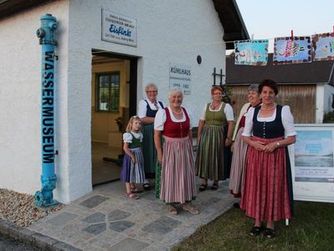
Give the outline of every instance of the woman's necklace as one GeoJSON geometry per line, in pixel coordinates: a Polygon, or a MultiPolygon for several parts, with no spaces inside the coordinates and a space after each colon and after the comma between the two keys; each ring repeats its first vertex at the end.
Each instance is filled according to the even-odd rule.
{"type": "Polygon", "coordinates": [[[272,106],[268,107],[264,107],[262,104],[261,109],[261,110],[266,111],[270,111],[275,109],[276,107],[276,106],[274,103],[272,106]]]}
{"type": "Polygon", "coordinates": [[[212,102],[210,106],[211,106],[211,109],[215,110],[219,108],[221,104],[221,102],[215,104],[212,102]]]}
{"type": "Polygon", "coordinates": [[[182,109],[181,109],[178,111],[176,111],[172,109],[172,111],[173,113],[178,115],[182,114],[182,109]]]}

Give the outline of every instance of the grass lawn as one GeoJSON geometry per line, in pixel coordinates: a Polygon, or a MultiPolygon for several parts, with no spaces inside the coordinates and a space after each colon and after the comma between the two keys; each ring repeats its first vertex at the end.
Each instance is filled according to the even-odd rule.
{"type": "Polygon", "coordinates": [[[179,250],[208,250],[212,251],[219,250],[303,250],[334,250],[334,204],[328,203],[302,202],[295,202],[294,208],[295,210],[295,216],[290,222],[289,226],[285,226],[284,222],[279,222],[275,223],[276,235],[274,239],[267,239],[261,235],[257,237],[253,237],[248,234],[253,224],[252,219],[246,217],[244,213],[239,209],[231,209],[206,226],[204,226],[197,231],[189,238],[173,249],[174,251],[179,250]]]}

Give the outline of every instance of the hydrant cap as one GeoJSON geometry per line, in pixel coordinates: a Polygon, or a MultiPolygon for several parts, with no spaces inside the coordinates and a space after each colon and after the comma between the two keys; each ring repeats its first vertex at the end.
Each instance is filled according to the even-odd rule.
{"type": "Polygon", "coordinates": [[[56,18],[53,16],[51,16],[53,15],[48,13],[44,15],[40,18],[42,22],[43,21],[48,21],[46,20],[51,21],[52,21],[56,22],[56,18]]]}

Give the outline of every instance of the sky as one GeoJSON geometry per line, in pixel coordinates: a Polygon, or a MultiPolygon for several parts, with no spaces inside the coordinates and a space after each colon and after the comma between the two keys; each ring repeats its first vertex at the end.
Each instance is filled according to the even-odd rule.
{"type": "Polygon", "coordinates": [[[294,36],[310,36],[314,34],[333,32],[334,20],[334,0],[261,0],[236,0],[243,19],[250,37],[254,39],[269,39],[269,52],[272,52],[273,44],[273,39],[276,37],[283,37],[290,36],[292,29],[294,36]]]}

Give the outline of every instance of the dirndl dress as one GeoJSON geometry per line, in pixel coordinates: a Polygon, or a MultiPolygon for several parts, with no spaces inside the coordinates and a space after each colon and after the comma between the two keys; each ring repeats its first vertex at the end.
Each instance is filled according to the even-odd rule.
{"type": "Polygon", "coordinates": [[[130,132],[126,132],[128,133],[124,133],[123,138],[129,145],[129,148],[131,152],[135,155],[136,160],[135,164],[132,160],[131,157],[127,154],[124,155],[124,156],[121,173],[120,174],[120,180],[124,182],[131,183],[144,183],[145,179],[144,164],[142,149],[141,145],[142,135],[143,134],[139,133],[139,138],[136,138],[134,134],[130,132]]]}
{"type": "MultiPolygon", "coordinates": [[[[281,147],[269,153],[257,150],[251,146],[248,146],[246,158],[246,174],[244,190],[241,196],[241,209],[245,210],[246,215],[261,221],[277,221],[292,218],[292,204],[293,196],[290,163],[287,148],[281,147]]],[[[284,138],[284,129],[281,116],[282,106],[277,105],[276,110],[276,116],[274,120],[270,122],[262,122],[257,120],[257,116],[261,107],[255,108],[253,119],[253,140],[261,141],[265,144],[277,141],[284,138]]]]}
{"type": "Polygon", "coordinates": [[[189,202],[196,197],[195,171],[193,155],[192,142],[188,135],[189,135],[190,125],[190,119],[185,109],[183,108],[183,112],[186,117],[184,122],[173,122],[168,108],[165,108],[166,114],[166,119],[162,133],[164,141],[163,146],[163,153],[161,173],[161,184],[160,199],[168,203],[182,203],[189,202]]]}
{"type": "Polygon", "coordinates": [[[224,172],[224,146],[225,142],[224,131],[224,127],[227,123],[226,118],[224,111],[225,104],[223,103],[219,111],[210,111],[209,106],[211,104],[207,104],[207,107],[205,115],[205,124],[203,128],[197,151],[196,164],[196,175],[202,178],[214,180],[223,180],[227,178],[224,172]]]}

